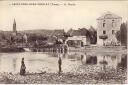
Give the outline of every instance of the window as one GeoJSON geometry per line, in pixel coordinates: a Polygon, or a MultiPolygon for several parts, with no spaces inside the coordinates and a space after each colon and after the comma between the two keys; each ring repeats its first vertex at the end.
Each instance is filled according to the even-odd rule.
{"type": "Polygon", "coordinates": [[[103,23],[103,27],[105,27],[105,23],[103,23]]]}
{"type": "Polygon", "coordinates": [[[112,30],[112,34],[116,33],[114,32],[116,31],[112,30]]]}
{"type": "Polygon", "coordinates": [[[103,30],[103,34],[106,34],[106,32],[107,31],[103,30]]]}

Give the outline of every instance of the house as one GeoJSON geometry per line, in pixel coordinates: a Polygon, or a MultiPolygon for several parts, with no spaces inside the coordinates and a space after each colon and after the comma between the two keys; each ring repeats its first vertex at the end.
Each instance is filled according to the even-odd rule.
{"type": "Polygon", "coordinates": [[[84,47],[85,45],[89,45],[90,43],[90,39],[87,35],[88,32],[86,31],[82,31],[84,30],[80,31],[82,30],[80,29],[76,30],[72,30],[72,32],[70,29],[70,37],[68,37],[65,43],[65,45],[66,43],[68,47],[84,47]]]}
{"type": "Polygon", "coordinates": [[[65,43],[70,47],[84,47],[85,45],[89,45],[89,43],[86,36],[71,36],[73,37],[68,37],[68,38],[65,43]]]}
{"type": "Polygon", "coordinates": [[[103,46],[106,45],[113,45],[120,44],[118,40],[116,38],[116,32],[120,30],[120,29],[122,18],[119,16],[110,12],[105,12],[107,13],[104,13],[101,17],[97,18],[97,22],[98,26],[97,31],[97,45],[103,46]]]}

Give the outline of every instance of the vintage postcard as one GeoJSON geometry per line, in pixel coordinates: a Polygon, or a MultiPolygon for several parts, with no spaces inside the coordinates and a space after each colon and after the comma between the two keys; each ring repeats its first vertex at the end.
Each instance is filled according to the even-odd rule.
{"type": "Polygon", "coordinates": [[[37,0],[1,0],[0,3],[0,84],[128,84],[127,77],[127,41],[128,19],[128,1],[103,1],[99,0],[95,1],[86,1],[70,0],[72,1],[64,0],[54,0],[49,1],[37,0]]]}

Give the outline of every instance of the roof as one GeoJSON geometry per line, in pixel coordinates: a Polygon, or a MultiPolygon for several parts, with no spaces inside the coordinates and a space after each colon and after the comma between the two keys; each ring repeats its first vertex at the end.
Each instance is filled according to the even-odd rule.
{"type": "Polygon", "coordinates": [[[101,17],[97,18],[97,20],[108,19],[116,19],[123,18],[113,13],[109,12],[105,12],[101,17]]]}
{"type": "Polygon", "coordinates": [[[82,33],[78,30],[72,30],[70,33],[70,35],[75,36],[80,36],[81,34],[82,33]]]}
{"type": "Polygon", "coordinates": [[[88,36],[88,30],[85,28],[80,28],[77,30],[73,30],[73,29],[68,31],[70,31],[71,32],[67,32],[72,36],[88,36]]]}

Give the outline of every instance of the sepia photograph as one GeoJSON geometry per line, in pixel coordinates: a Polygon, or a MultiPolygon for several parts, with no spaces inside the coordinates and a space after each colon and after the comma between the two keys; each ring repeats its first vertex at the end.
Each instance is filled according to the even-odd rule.
{"type": "Polygon", "coordinates": [[[83,1],[71,0],[73,1],[65,0],[46,1],[40,0],[17,0],[2,0],[0,3],[0,84],[128,84],[127,75],[127,44],[128,16],[128,1],[87,1],[81,0],[83,1]]]}

